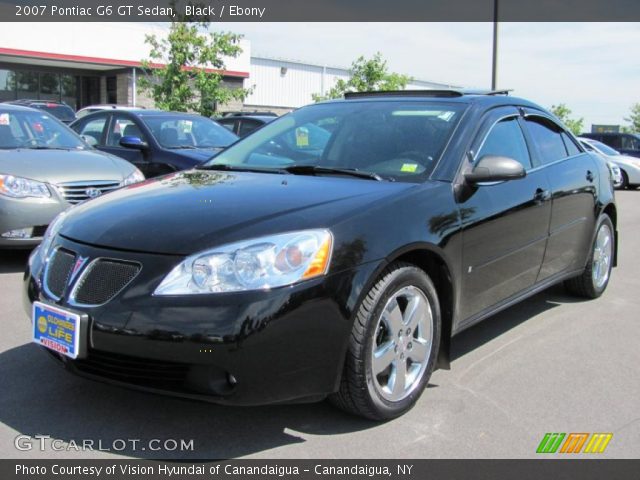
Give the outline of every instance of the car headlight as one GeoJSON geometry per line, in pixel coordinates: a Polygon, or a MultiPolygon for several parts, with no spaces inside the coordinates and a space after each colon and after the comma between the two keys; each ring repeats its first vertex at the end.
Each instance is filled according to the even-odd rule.
{"type": "Polygon", "coordinates": [[[125,186],[140,182],[145,180],[145,178],[142,172],[136,168],[133,173],[132,173],[125,178],[122,183],[122,186],[125,186]]]}
{"type": "Polygon", "coordinates": [[[53,240],[59,232],[63,225],[65,216],[66,216],[68,210],[57,215],[49,225],[43,237],[43,239],[38,249],[39,254],[42,261],[45,261],[49,253],[53,240]]]}
{"type": "Polygon", "coordinates": [[[153,295],[181,295],[262,290],[289,285],[326,274],[330,261],[333,245],[332,234],[327,230],[320,229],[293,232],[263,237],[257,239],[230,244],[195,254],[187,258],[172,270],[163,280],[155,291],[153,295]]]}
{"type": "Polygon", "coordinates": [[[45,198],[51,198],[51,193],[46,184],[41,182],[11,175],[0,174],[0,194],[14,198],[24,198],[28,197],[45,198]]]}

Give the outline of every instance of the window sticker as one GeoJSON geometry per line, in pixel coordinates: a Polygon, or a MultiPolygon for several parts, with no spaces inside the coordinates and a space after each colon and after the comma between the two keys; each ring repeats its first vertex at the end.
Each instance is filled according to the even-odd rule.
{"type": "Polygon", "coordinates": [[[0,125],[10,125],[10,117],[8,113],[4,113],[0,114],[0,125]]]}
{"type": "Polygon", "coordinates": [[[418,165],[414,163],[404,163],[401,168],[401,172],[415,173],[417,171],[418,165]]]}
{"type": "Polygon", "coordinates": [[[308,147],[309,145],[309,130],[305,127],[298,127],[295,132],[296,136],[296,146],[299,147],[308,147]]]}

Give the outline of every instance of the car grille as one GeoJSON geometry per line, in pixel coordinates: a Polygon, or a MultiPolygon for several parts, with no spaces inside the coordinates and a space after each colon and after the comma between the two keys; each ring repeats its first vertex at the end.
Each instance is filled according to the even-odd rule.
{"type": "Polygon", "coordinates": [[[45,287],[49,294],[58,300],[63,294],[71,273],[75,259],[75,254],[67,250],[59,248],[54,253],[47,265],[45,275],[45,287]]]}
{"type": "MultiPolygon", "coordinates": [[[[133,280],[140,271],[142,267],[139,263],[102,258],[98,258],[92,261],[80,275],[71,292],[69,303],[73,305],[81,305],[92,306],[104,304],[112,299],[133,280]]],[[[44,275],[44,286],[47,294],[57,300],[61,298],[76,266],[76,261],[81,260],[74,252],[61,248],[57,248],[50,257],[44,275]]]]}
{"type": "Polygon", "coordinates": [[[57,188],[66,201],[72,204],[76,204],[91,198],[94,198],[103,194],[107,193],[120,187],[120,182],[113,180],[109,180],[107,181],[92,181],[70,182],[57,184],[57,188]]]}
{"type": "Polygon", "coordinates": [[[93,261],[81,275],[71,294],[71,302],[80,305],[100,305],[106,303],[114,297],[134,279],[141,269],[141,265],[137,263],[120,261],[101,258],[93,261]]]}
{"type": "Polygon", "coordinates": [[[80,371],[89,374],[102,377],[121,382],[165,390],[179,391],[183,390],[189,373],[189,365],[185,364],[141,358],[90,349],[86,358],[73,361],[73,365],[80,371]]]}

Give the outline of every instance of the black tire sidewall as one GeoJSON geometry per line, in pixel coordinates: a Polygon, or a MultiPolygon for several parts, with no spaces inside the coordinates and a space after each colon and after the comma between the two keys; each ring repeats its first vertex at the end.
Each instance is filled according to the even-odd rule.
{"type": "Polygon", "coordinates": [[[591,287],[596,297],[599,297],[606,289],[611,278],[611,274],[616,253],[615,248],[616,243],[615,238],[616,233],[611,220],[609,216],[603,213],[598,220],[591,245],[591,249],[588,266],[587,267],[589,276],[591,283],[591,287]],[[592,271],[593,263],[593,258],[595,250],[595,245],[597,241],[598,234],[603,224],[607,224],[611,232],[612,238],[611,237],[612,245],[612,257],[609,266],[608,276],[606,281],[599,289],[596,285],[593,279],[592,271]]]}
{"type": "Polygon", "coordinates": [[[618,187],[617,188],[621,190],[628,189],[629,187],[629,182],[627,173],[623,170],[621,170],[622,178],[622,182],[620,186],[618,187]]]}
{"type": "Polygon", "coordinates": [[[436,290],[428,276],[421,270],[415,267],[401,267],[394,271],[376,300],[375,306],[368,316],[366,330],[366,338],[364,356],[364,365],[368,395],[373,408],[384,418],[394,418],[404,413],[413,406],[422,393],[428,382],[436,361],[440,341],[441,321],[440,309],[436,290]],[[372,361],[371,357],[372,345],[375,340],[375,331],[378,319],[389,298],[396,292],[407,286],[413,286],[419,288],[425,295],[429,303],[433,318],[433,332],[432,347],[428,363],[420,383],[407,398],[397,402],[391,402],[380,396],[375,387],[372,372],[372,361]]]}

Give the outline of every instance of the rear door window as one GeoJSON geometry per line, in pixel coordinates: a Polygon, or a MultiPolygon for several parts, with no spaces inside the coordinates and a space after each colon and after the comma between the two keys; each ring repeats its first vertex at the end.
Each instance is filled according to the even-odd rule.
{"type": "Polygon", "coordinates": [[[577,155],[581,153],[580,149],[578,147],[568,134],[566,132],[562,132],[562,138],[564,142],[567,152],[569,156],[573,156],[577,155]]]}
{"type": "Polygon", "coordinates": [[[623,149],[622,145],[621,136],[617,135],[609,135],[607,136],[603,136],[601,140],[604,143],[617,150],[623,149]]]}

